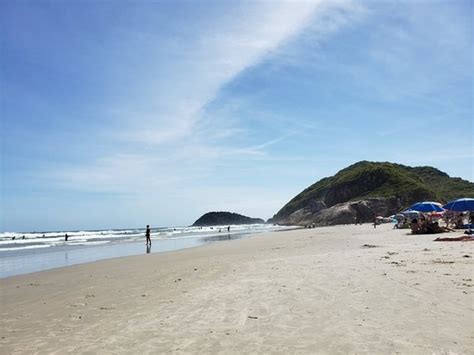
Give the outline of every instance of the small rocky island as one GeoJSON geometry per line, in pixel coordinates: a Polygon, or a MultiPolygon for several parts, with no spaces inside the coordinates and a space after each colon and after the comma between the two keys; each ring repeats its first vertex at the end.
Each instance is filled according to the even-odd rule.
{"type": "Polygon", "coordinates": [[[253,218],[242,215],[236,213],[228,212],[208,212],[195,221],[192,226],[203,226],[226,225],[253,224],[265,223],[264,219],[257,218],[253,218]]]}

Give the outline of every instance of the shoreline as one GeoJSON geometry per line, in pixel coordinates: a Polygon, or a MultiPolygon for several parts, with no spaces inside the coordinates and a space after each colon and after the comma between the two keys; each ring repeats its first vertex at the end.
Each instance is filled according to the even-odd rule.
{"type": "Polygon", "coordinates": [[[182,352],[277,353],[300,352],[442,353],[446,352],[467,353],[474,347],[474,339],[470,331],[474,325],[472,281],[473,251],[472,243],[433,242],[434,236],[410,236],[403,230],[392,230],[391,226],[349,225],[256,234],[248,238],[155,254],[121,257],[0,279],[2,291],[1,320],[2,338],[0,342],[5,353],[52,352],[182,352]]]}
{"type": "Polygon", "coordinates": [[[189,248],[229,240],[245,238],[255,234],[272,231],[272,229],[263,230],[253,230],[244,229],[226,233],[216,232],[212,234],[194,234],[182,236],[161,238],[152,237],[152,245],[149,249],[144,242],[144,236],[138,240],[110,240],[79,244],[66,244],[30,249],[0,251],[0,279],[29,273],[96,261],[127,256],[159,253],[189,248]]]}
{"type": "MultiPolygon", "coordinates": [[[[90,261],[82,262],[40,270],[3,277],[0,277],[0,284],[2,280],[8,280],[12,278],[26,276],[24,277],[32,276],[35,274],[40,274],[46,272],[59,272],[64,269],[67,270],[68,268],[85,266],[90,264],[94,264],[109,261],[113,262],[120,259],[126,260],[127,258],[144,257],[151,255],[172,253],[181,251],[207,247],[217,242],[226,242],[239,240],[249,238],[256,236],[261,233],[256,234],[245,234],[229,239],[223,239],[210,242],[201,242],[194,245],[179,248],[175,249],[152,251],[149,253],[144,252],[135,254],[113,256],[90,261]]],[[[139,242],[131,242],[128,244],[139,244],[141,249],[146,250],[146,244],[139,242]]],[[[89,246],[81,249],[73,249],[73,251],[84,251],[90,248],[94,248],[94,246],[89,246]]],[[[103,245],[99,247],[104,248],[110,247],[110,245],[103,245]]],[[[272,233],[277,231],[276,231],[262,233],[263,234],[272,233]]],[[[159,240],[162,241],[175,241],[173,240],[159,240]]],[[[153,243],[157,242],[155,239],[153,243]]],[[[127,244],[123,245],[127,247],[127,244]]]]}

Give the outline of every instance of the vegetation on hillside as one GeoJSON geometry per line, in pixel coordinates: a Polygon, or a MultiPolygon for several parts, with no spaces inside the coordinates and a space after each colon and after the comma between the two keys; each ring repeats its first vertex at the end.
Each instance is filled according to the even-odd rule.
{"type": "Polygon", "coordinates": [[[236,213],[226,212],[208,212],[202,216],[195,222],[194,222],[193,226],[204,226],[225,225],[250,224],[265,223],[263,219],[257,218],[253,218],[242,215],[236,213]]]}
{"type": "Polygon", "coordinates": [[[412,167],[386,162],[377,162],[361,161],[339,171],[336,175],[322,179],[304,190],[290,201],[273,217],[272,221],[277,221],[288,216],[294,212],[309,205],[311,201],[323,201],[328,208],[339,203],[377,197],[397,197],[403,205],[407,206],[415,202],[423,200],[432,200],[444,202],[461,197],[474,197],[474,183],[457,178],[452,178],[445,173],[432,167],[412,167]]]}

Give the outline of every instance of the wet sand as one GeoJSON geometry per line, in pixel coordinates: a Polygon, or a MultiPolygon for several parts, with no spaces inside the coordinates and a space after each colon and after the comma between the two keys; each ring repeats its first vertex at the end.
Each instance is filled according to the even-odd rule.
{"type": "MultiPolygon", "coordinates": [[[[66,352],[133,353],[316,353],[471,353],[474,348],[473,271],[473,242],[433,242],[434,235],[409,236],[407,230],[392,230],[389,224],[374,229],[371,225],[329,227],[262,234],[241,240],[235,240],[172,252],[112,259],[8,278],[0,280],[1,298],[0,342],[3,353],[62,353],[66,352]]],[[[463,234],[459,232],[442,235],[455,237],[463,234]]]]}

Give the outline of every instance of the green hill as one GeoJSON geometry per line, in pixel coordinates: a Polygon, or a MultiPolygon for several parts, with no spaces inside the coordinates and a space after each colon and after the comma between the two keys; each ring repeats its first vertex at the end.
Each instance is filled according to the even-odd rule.
{"type": "Polygon", "coordinates": [[[307,188],[286,204],[270,221],[277,222],[284,219],[293,213],[312,204],[319,203],[328,208],[341,203],[362,200],[372,198],[387,198],[396,199],[401,206],[408,206],[415,202],[425,200],[432,200],[444,202],[461,197],[474,197],[474,183],[457,178],[452,178],[445,173],[432,167],[412,167],[386,162],[377,162],[361,161],[346,168],[331,177],[324,178],[307,188]]]}
{"type": "Polygon", "coordinates": [[[193,226],[203,226],[226,225],[249,224],[254,224],[265,223],[264,219],[257,218],[253,218],[241,215],[236,213],[226,212],[208,212],[202,216],[194,222],[193,226]]]}

